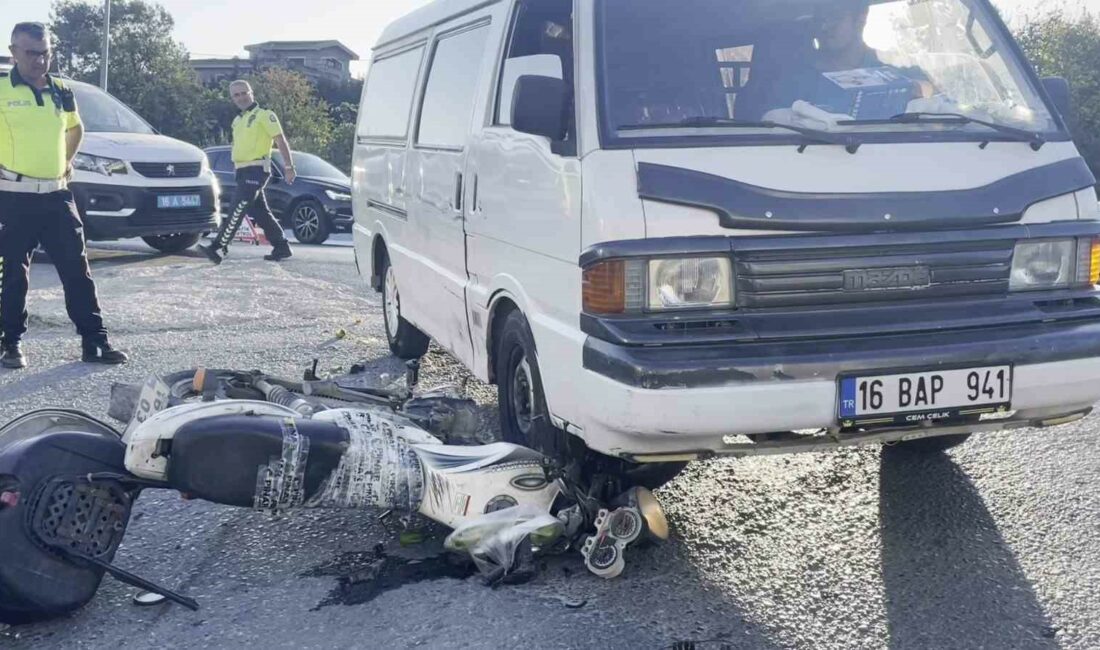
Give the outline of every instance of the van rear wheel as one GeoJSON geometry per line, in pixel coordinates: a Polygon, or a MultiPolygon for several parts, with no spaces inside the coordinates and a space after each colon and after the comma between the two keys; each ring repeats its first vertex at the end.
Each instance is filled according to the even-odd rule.
{"type": "Polygon", "coordinates": [[[430,343],[430,338],[402,317],[400,297],[395,272],[386,254],[382,252],[383,302],[383,315],[388,345],[394,355],[405,360],[420,358],[426,353],[430,343]]]}
{"type": "Polygon", "coordinates": [[[547,409],[534,341],[527,321],[520,311],[512,311],[505,319],[495,337],[494,356],[501,430],[505,441],[534,449],[562,463],[578,461],[585,476],[597,473],[609,473],[617,475],[629,484],[655,489],[673,479],[687,463],[663,463],[637,464],[606,456],[593,452],[579,439],[553,425],[547,409]]]}

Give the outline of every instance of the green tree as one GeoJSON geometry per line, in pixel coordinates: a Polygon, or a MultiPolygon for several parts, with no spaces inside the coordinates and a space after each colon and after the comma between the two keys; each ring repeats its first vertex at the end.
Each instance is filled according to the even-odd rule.
{"type": "Polygon", "coordinates": [[[254,90],[257,102],[262,106],[276,112],[279,116],[289,142],[294,149],[325,156],[333,135],[333,124],[329,114],[329,105],[316,95],[314,88],[303,75],[280,68],[270,68],[249,78],[254,90]]]}
{"type": "Polygon", "coordinates": [[[354,122],[343,122],[336,125],[333,130],[333,136],[327,151],[323,157],[331,163],[346,173],[350,173],[352,161],[352,155],[355,143],[356,126],[354,122]]]}
{"type": "Polygon", "coordinates": [[[356,103],[344,102],[329,109],[334,123],[333,136],[326,153],[324,157],[330,162],[347,173],[350,173],[357,125],[358,107],[358,99],[356,103]]]}
{"type": "MultiPolygon", "coordinates": [[[[162,6],[139,0],[113,0],[111,20],[111,49],[109,91],[136,111],[162,133],[201,145],[208,144],[216,135],[216,123],[208,111],[215,96],[200,84],[188,63],[188,53],[182,45],[173,39],[174,20],[162,6]]],[[[98,80],[100,64],[100,46],[103,30],[102,4],[89,5],[77,0],[58,0],[52,5],[51,28],[57,39],[58,64],[62,71],[77,79],[94,83],[98,80]]]]}
{"type": "Polygon", "coordinates": [[[1071,85],[1072,113],[1067,118],[1078,146],[1094,172],[1100,175],[1100,21],[1090,14],[1072,15],[1063,10],[1049,12],[1038,17],[1032,17],[1019,29],[1016,37],[1041,76],[1060,76],[1066,78],[1071,85]]]}
{"type": "Polygon", "coordinates": [[[316,84],[318,93],[331,107],[338,107],[345,103],[357,106],[360,100],[364,83],[362,79],[353,78],[342,83],[321,80],[316,84]]]}

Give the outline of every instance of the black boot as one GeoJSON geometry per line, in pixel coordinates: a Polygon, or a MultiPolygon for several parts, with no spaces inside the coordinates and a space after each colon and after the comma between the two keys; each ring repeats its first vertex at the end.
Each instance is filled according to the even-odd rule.
{"type": "Polygon", "coordinates": [[[219,265],[223,260],[224,253],[228,251],[220,253],[214,242],[198,245],[197,248],[211,260],[215,265],[219,265]]]}
{"type": "Polygon", "coordinates": [[[82,361],[88,363],[98,363],[112,365],[124,364],[128,361],[128,357],[124,352],[114,349],[105,336],[97,338],[84,338],[82,344],[82,361]]]}
{"type": "Polygon", "coordinates": [[[22,352],[20,342],[9,344],[5,342],[2,346],[2,356],[0,356],[0,365],[6,368],[13,369],[21,369],[27,367],[26,359],[22,352]]]}
{"type": "Polygon", "coordinates": [[[285,239],[274,244],[273,247],[272,253],[264,256],[264,259],[268,261],[280,261],[284,259],[290,258],[293,254],[288,241],[285,239]]]}

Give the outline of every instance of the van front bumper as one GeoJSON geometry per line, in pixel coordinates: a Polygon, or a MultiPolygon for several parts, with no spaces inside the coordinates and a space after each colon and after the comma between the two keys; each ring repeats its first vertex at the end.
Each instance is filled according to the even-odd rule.
{"type": "Polygon", "coordinates": [[[1083,415],[1100,399],[1100,315],[1090,302],[1073,311],[1079,317],[990,327],[903,333],[890,335],[771,341],[639,346],[624,345],[589,336],[583,348],[583,395],[599,408],[587,409],[588,419],[582,425],[587,443],[601,452],[644,460],[662,460],[658,455],[683,453],[745,455],[776,453],[1055,423],[1059,417],[1083,415]],[[1012,414],[1000,421],[972,419],[855,430],[843,430],[838,418],[838,376],[862,371],[871,374],[996,365],[1014,366],[1012,414]],[[817,430],[817,434],[798,436],[782,433],[803,430],[817,430]]]}
{"type": "Polygon", "coordinates": [[[186,233],[204,233],[216,230],[219,224],[218,195],[212,185],[198,185],[190,187],[155,187],[151,188],[76,182],[69,185],[85,225],[85,235],[88,240],[104,240],[186,233]],[[199,195],[199,206],[183,208],[158,208],[157,197],[163,195],[199,195]]]}

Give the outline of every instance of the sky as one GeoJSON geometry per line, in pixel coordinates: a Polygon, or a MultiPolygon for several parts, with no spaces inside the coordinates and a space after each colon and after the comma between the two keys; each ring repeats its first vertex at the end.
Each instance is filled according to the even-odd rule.
{"type": "MultiPolygon", "coordinates": [[[[353,74],[366,71],[371,48],[387,24],[416,8],[429,4],[428,0],[152,0],[162,5],[172,14],[176,24],[176,38],[182,42],[195,58],[247,56],[243,45],[273,40],[338,40],[358,54],[363,61],[352,67],[353,74]]],[[[16,22],[29,20],[48,21],[51,0],[0,0],[0,38],[7,38],[16,22]]],[[[90,3],[102,4],[102,0],[85,0],[90,3]]]]}
{"type": "MultiPolygon", "coordinates": [[[[244,45],[271,40],[339,40],[364,59],[352,68],[353,73],[360,74],[366,70],[371,48],[386,25],[407,12],[427,4],[430,0],[159,0],[176,20],[176,36],[196,58],[245,56],[244,45]]],[[[48,21],[51,0],[0,0],[0,35],[8,35],[16,22],[29,20],[48,21]]],[[[1029,13],[1037,13],[1041,7],[1063,4],[1072,8],[1084,8],[1100,15],[1100,0],[992,0],[1009,21],[1029,13]]]]}

